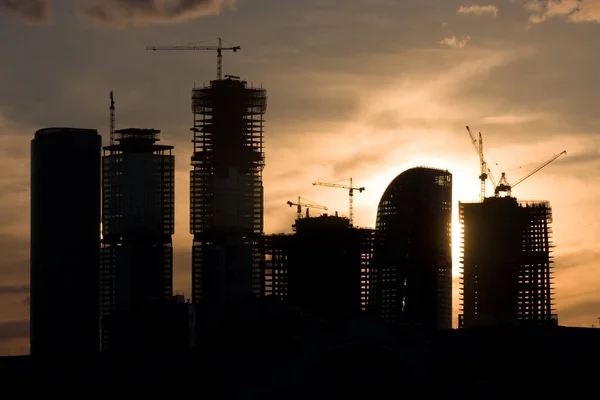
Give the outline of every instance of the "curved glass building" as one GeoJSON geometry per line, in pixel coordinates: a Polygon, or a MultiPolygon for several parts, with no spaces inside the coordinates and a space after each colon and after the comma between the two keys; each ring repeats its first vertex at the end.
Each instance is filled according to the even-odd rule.
{"type": "Polygon", "coordinates": [[[405,171],[399,175],[389,184],[380,201],[377,212],[376,231],[370,287],[370,302],[372,310],[386,322],[393,324],[416,326],[435,329],[452,329],[452,257],[451,244],[452,174],[446,170],[421,167],[417,167],[405,171]]]}

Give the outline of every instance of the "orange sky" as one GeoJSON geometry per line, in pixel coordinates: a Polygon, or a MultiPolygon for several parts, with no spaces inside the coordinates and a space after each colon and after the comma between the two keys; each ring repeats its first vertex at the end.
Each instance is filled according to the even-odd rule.
{"type": "MultiPolygon", "coordinates": [[[[566,149],[568,153],[518,186],[513,193],[517,198],[549,200],[553,206],[557,304],[560,324],[592,326],[600,315],[598,225],[600,130],[597,108],[599,57],[594,50],[600,42],[600,0],[550,2],[518,0],[496,0],[479,4],[450,0],[328,0],[279,0],[198,1],[199,7],[186,9],[119,7],[120,0],[43,2],[53,7],[22,11],[0,3],[0,41],[4,56],[0,69],[0,206],[0,354],[26,351],[29,211],[29,143],[36,129],[55,125],[96,128],[107,138],[109,91],[114,89],[117,106],[117,127],[161,128],[164,142],[177,146],[175,287],[189,295],[191,237],[188,232],[188,196],[191,115],[190,89],[215,77],[215,55],[210,52],[148,52],[145,45],[190,44],[222,36],[230,45],[241,45],[242,51],[224,53],[224,71],[267,88],[265,196],[267,233],[289,232],[296,212],[285,204],[299,195],[344,214],[348,211],[347,191],[310,185],[314,180],[337,181],[350,177],[367,191],[355,195],[355,224],[373,227],[378,200],[392,179],[407,168],[420,165],[449,169],[454,175],[455,217],[457,201],[478,199],[478,161],[464,126],[483,132],[486,152],[496,179],[503,170],[513,182],[550,156],[566,149]]],[[[458,272],[458,244],[455,240],[454,271],[458,272]]]]}

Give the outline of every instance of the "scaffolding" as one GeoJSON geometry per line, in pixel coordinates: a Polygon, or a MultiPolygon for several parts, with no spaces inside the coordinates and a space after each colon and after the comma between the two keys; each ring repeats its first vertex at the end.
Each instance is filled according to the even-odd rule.
{"type": "Polygon", "coordinates": [[[208,291],[213,291],[215,285],[236,285],[239,289],[246,284],[238,281],[249,279],[253,295],[260,295],[262,291],[262,264],[264,260],[260,242],[264,227],[263,194],[262,174],[265,165],[263,129],[267,102],[266,89],[249,87],[246,82],[230,76],[226,79],[212,81],[209,86],[192,89],[193,135],[194,152],[191,159],[190,196],[190,232],[194,235],[192,270],[193,277],[192,296],[194,301],[206,299],[208,291]],[[219,256],[214,253],[227,252],[230,247],[250,248],[250,252],[240,250],[249,260],[219,261],[229,256],[219,256]]]}
{"type": "Polygon", "coordinates": [[[459,327],[470,327],[486,325],[514,325],[519,324],[554,325],[558,322],[554,311],[552,258],[552,213],[550,205],[547,201],[518,201],[513,196],[512,197],[486,198],[483,203],[459,203],[459,214],[462,231],[462,267],[460,279],[461,291],[461,312],[459,316],[459,327]]]}

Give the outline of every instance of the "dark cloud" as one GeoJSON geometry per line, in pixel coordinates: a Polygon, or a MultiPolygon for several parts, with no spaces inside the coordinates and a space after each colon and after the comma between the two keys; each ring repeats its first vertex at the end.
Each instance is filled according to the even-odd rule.
{"type": "Polygon", "coordinates": [[[10,321],[0,322],[0,341],[19,339],[23,338],[28,337],[29,333],[29,319],[24,320],[10,321]]]}
{"type": "Polygon", "coordinates": [[[3,233],[0,232],[0,250],[2,253],[2,261],[0,264],[0,281],[5,282],[21,282],[28,281],[29,277],[29,238],[3,233]]]}
{"type": "Polygon", "coordinates": [[[29,285],[2,285],[4,286],[0,286],[0,295],[7,294],[22,294],[29,293],[30,287],[29,289],[29,285]]]}
{"type": "Polygon", "coordinates": [[[35,24],[45,24],[52,21],[52,16],[50,0],[0,0],[0,12],[4,11],[15,15],[24,22],[35,24]]]}
{"type": "Polygon", "coordinates": [[[118,26],[129,25],[140,25],[158,23],[170,23],[199,17],[219,14],[227,6],[232,6],[237,0],[169,0],[165,1],[155,0],[103,0],[90,3],[86,2],[79,7],[80,13],[95,22],[105,25],[114,25],[118,26]]]}

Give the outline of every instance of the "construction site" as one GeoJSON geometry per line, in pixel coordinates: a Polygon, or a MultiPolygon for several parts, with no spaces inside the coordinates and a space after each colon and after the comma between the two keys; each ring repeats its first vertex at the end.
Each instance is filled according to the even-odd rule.
{"type": "Polygon", "coordinates": [[[459,217],[461,225],[462,245],[460,288],[461,309],[458,318],[459,327],[464,328],[487,326],[531,324],[536,325],[558,325],[558,318],[555,312],[552,263],[552,211],[548,201],[520,201],[512,196],[512,189],[567,152],[565,151],[556,154],[513,183],[509,183],[504,172],[497,183],[484,157],[482,134],[477,140],[467,125],[471,141],[479,157],[481,190],[479,202],[459,202],[459,217]],[[486,197],[486,180],[494,186],[494,196],[486,197]]]}
{"type": "MultiPolygon", "coordinates": [[[[154,46],[146,50],[212,51],[217,53],[217,75],[209,84],[192,88],[193,138],[190,181],[190,231],[193,235],[192,262],[192,301],[214,304],[240,303],[251,297],[273,296],[310,309],[310,300],[300,295],[299,286],[312,287],[307,293],[325,309],[330,299],[318,295],[317,283],[341,290],[341,280],[354,286],[355,300],[346,299],[357,309],[377,314],[388,323],[416,325],[445,329],[450,328],[452,319],[451,248],[452,178],[448,171],[426,168],[414,168],[401,174],[390,184],[379,205],[375,229],[354,227],[353,210],[354,192],[362,193],[366,188],[354,185],[351,177],[348,183],[315,181],[313,185],[347,190],[349,202],[348,217],[326,215],[310,217],[309,208],[327,211],[327,207],[299,197],[286,205],[298,208],[292,235],[264,235],[264,206],[262,174],[265,166],[264,145],[264,119],[267,103],[266,89],[254,87],[236,76],[223,74],[222,60],[224,51],[238,52],[242,47],[225,45],[219,37],[218,45],[154,46]],[[344,240],[352,244],[334,260],[331,256],[344,240]],[[350,275],[344,278],[334,265],[344,265],[350,275]],[[304,279],[302,273],[312,271],[321,278],[304,279]],[[327,245],[321,249],[317,236],[327,245]]],[[[552,286],[551,208],[548,202],[519,201],[511,195],[511,189],[565,153],[554,156],[517,181],[509,183],[504,172],[497,183],[484,157],[482,134],[477,139],[467,126],[470,139],[479,157],[481,191],[478,203],[459,202],[460,222],[462,226],[462,258],[459,326],[464,327],[517,323],[524,321],[551,323],[555,320],[552,286]],[[494,186],[494,195],[487,198],[485,192],[487,181],[494,186]]]]}
{"type": "Polygon", "coordinates": [[[374,229],[351,227],[349,218],[340,216],[324,214],[316,217],[307,216],[295,220],[295,234],[287,235],[281,234],[265,235],[264,240],[265,268],[265,295],[276,297],[307,315],[329,321],[360,316],[366,312],[369,298],[369,268],[373,250],[374,229]]]}
{"type": "Polygon", "coordinates": [[[148,47],[147,50],[198,50],[217,51],[217,77],[207,85],[192,89],[191,105],[193,116],[193,153],[191,158],[190,189],[190,231],[193,236],[192,261],[192,301],[224,305],[229,302],[238,303],[249,297],[257,297],[262,293],[263,256],[261,252],[261,240],[264,224],[262,173],[265,165],[264,148],[264,116],[267,105],[266,89],[253,87],[238,77],[222,74],[222,53],[226,50],[237,52],[241,46],[224,46],[220,37],[217,46],[170,46],[148,47]]]}

